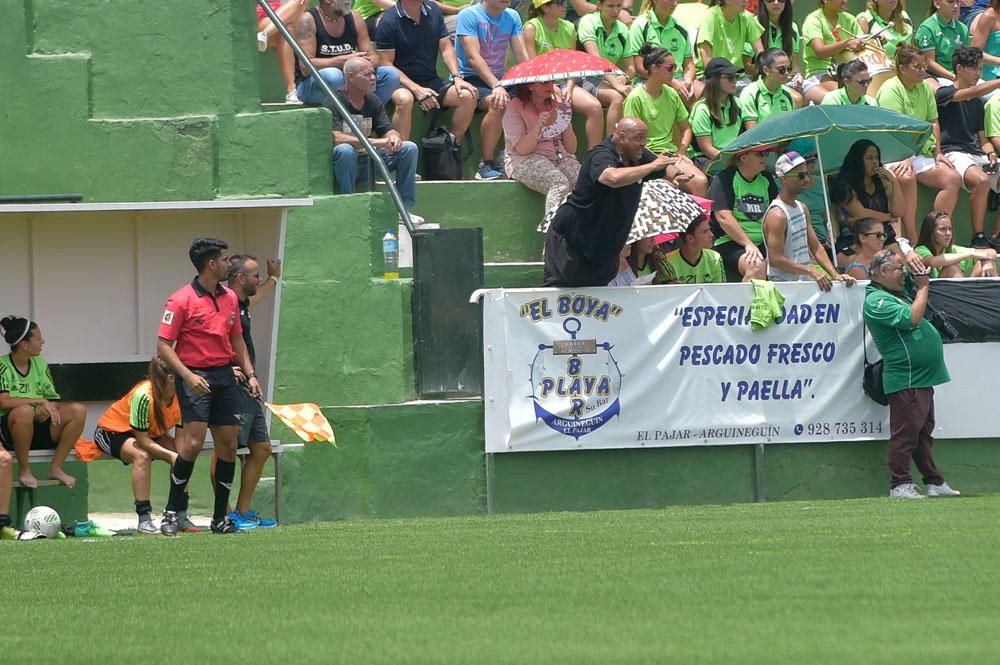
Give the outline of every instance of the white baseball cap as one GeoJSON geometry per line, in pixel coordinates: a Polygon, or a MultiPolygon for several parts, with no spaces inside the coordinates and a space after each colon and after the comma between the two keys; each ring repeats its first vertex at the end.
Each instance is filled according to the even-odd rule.
{"type": "Polygon", "coordinates": [[[808,160],[796,152],[792,151],[784,154],[778,158],[775,167],[776,175],[783,176],[802,164],[806,164],[808,160]]]}

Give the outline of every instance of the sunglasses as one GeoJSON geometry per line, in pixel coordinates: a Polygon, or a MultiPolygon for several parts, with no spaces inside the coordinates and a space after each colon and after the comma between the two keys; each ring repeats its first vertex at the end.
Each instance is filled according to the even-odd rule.
{"type": "Polygon", "coordinates": [[[740,77],[739,74],[724,74],[720,77],[726,79],[732,82],[738,81],[740,77]]]}
{"type": "Polygon", "coordinates": [[[862,87],[866,87],[870,85],[872,81],[871,77],[866,79],[854,80],[853,82],[859,86],[862,87]]]}
{"type": "Polygon", "coordinates": [[[807,171],[805,172],[801,172],[785,174],[789,177],[797,177],[798,180],[803,181],[813,176],[813,174],[807,171]]]}
{"type": "Polygon", "coordinates": [[[655,65],[661,66],[667,71],[665,72],[671,73],[675,71],[677,67],[676,63],[666,64],[659,62],[655,65]]]}
{"type": "Polygon", "coordinates": [[[879,240],[885,240],[887,236],[886,232],[879,231],[877,232],[860,233],[861,235],[868,236],[875,236],[879,240]]]}

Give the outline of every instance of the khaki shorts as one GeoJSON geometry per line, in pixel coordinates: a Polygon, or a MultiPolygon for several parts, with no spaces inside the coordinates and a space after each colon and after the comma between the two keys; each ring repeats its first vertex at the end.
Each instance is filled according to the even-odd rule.
{"type": "MultiPolygon", "coordinates": [[[[953,165],[962,178],[962,186],[965,191],[970,191],[964,180],[965,172],[973,166],[978,166],[983,169],[989,165],[989,159],[984,155],[976,155],[958,151],[946,153],[946,156],[953,165]]],[[[1000,178],[1000,170],[996,173],[988,174],[990,181],[990,187],[995,191],[997,190],[998,178],[1000,178]]]]}

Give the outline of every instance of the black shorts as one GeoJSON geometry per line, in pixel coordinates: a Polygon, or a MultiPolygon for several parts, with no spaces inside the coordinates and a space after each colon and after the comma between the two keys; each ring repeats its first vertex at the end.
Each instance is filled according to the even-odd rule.
{"type": "Polygon", "coordinates": [[[447,80],[440,77],[433,77],[435,78],[425,81],[418,82],[418,85],[434,90],[436,94],[439,104],[444,108],[444,101],[447,91],[454,85],[453,81],[447,80]]]}
{"type": "MultiPolygon", "coordinates": [[[[742,279],[739,267],[739,261],[745,252],[745,250],[743,246],[734,241],[730,240],[720,245],[716,245],[714,248],[721,256],[728,276],[732,279],[738,280],[742,279]]],[[[767,255],[765,246],[759,243],[757,246],[763,257],[767,255]]]]}
{"type": "Polygon", "coordinates": [[[544,247],[543,287],[591,287],[606,286],[618,273],[618,261],[613,265],[601,266],[593,263],[569,244],[563,235],[550,228],[546,235],[544,247]]]}
{"type": "Polygon", "coordinates": [[[238,384],[232,367],[227,365],[213,368],[190,368],[194,373],[205,378],[211,387],[210,392],[204,395],[195,395],[183,380],[178,375],[174,377],[175,387],[183,422],[203,422],[211,426],[238,425],[241,406],[238,384]]]}
{"type": "Polygon", "coordinates": [[[240,384],[239,389],[241,404],[241,410],[239,416],[240,431],[238,437],[238,448],[245,448],[252,444],[270,441],[263,407],[261,403],[251,395],[248,387],[240,384]]]}
{"type": "Polygon", "coordinates": [[[103,452],[119,460],[126,465],[130,464],[121,458],[121,451],[126,442],[134,437],[131,432],[122,433],[109,431],[99,427],[95,429],[94,441],[103,452]]]}
{"type": "MultiPolygon", "coordinates": [[[[51,421],[46,421],[42,423],[34,422],[33,434],[30,449],[33,450],[52,450],[57,447],[57,443],[52,439],[51,432],[51,421]]],[[[0,442],[6,450],[14,451],[13,439],[8,426],[8,414],[4,414],[0,419],[0,442]]]]}

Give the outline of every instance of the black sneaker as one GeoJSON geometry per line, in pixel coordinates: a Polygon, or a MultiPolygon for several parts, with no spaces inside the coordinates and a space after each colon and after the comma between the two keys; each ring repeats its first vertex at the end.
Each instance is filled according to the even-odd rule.
{"type": "Polygon", "coordinates": [[[1000,210],[1000,192],[995,191],[991,189],[988,196],[988,211],[995,212],[1000,210]]]}
{"type": "Polygon", "coordinates": [[[981,232],[974,234],[971,240],[971,247],[978,249],[982,249],[991,248],[992,246],[989,239],[985,235],[984,233],[981,232]]]}
{"type": "Polygon", "coordinates": [[[176,537],[179,530],[177,512],[168,510],[164,512],[160,527],[160,532],[166,536],[176,537]]]}
{"type": "Polygon", "coordinates": [[[989,246],[996,250],[1000,251],[1000,235],[991,237],[988,241],[989,242],[989,246]]]}
{"type": "Polygon", "coordinates": [[[210,526],[212,532],[219,534],[233,534],[240,533],[240,531],[228,516],[215,520],[217,519],[213,519],[210,526]]]}

